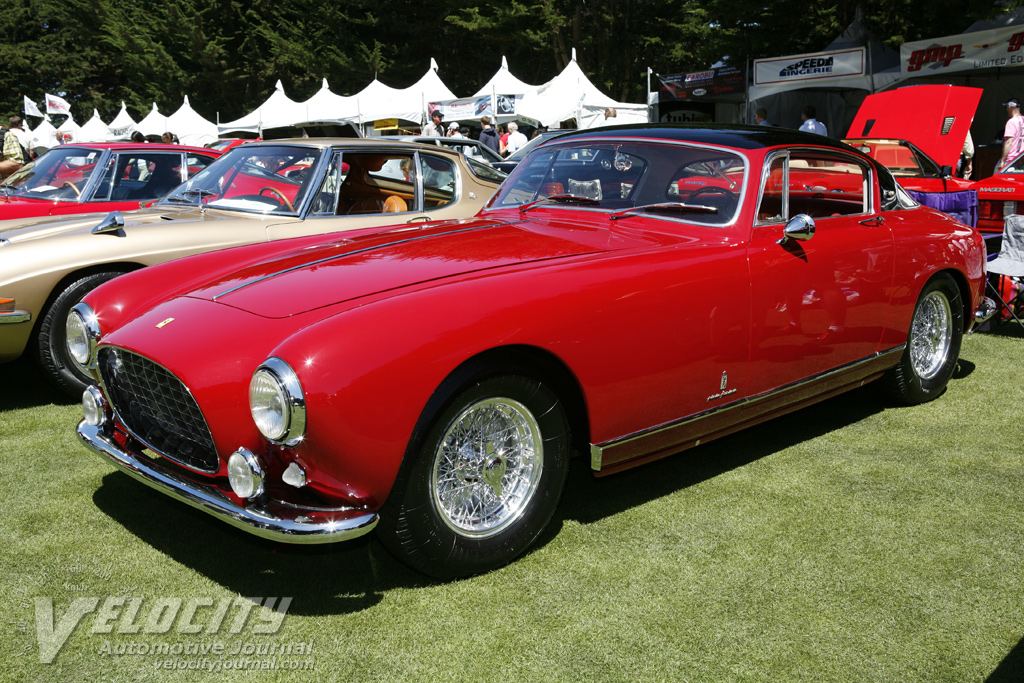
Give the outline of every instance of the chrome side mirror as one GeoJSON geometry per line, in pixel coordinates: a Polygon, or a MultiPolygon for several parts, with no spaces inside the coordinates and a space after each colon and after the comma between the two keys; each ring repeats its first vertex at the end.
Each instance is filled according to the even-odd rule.
{"type": "Polygon", "coordinates": [[[124,235],[123,231],[124,221],[120,211],[113,211],[106,216],[101,222],[92,229],[92,234],[116,233],[120,236],[124,235]]]}
{"type": "Polygon", "coordinates": [[[805,241],[811,239],[815,233],[816,227],[813,218],[805,214],[798,214],[788,221],[783,230],[783,237],[777,241],[777,244],[783,245],[790,239],[805,241]]]}

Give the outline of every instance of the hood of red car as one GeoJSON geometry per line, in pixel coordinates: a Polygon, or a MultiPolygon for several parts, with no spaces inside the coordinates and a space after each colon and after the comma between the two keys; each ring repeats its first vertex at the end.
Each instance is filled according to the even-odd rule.
{"type": "Polygon", "coordinates": [[[288,251],[218,278],[193,291],[189,296],[210,300],[271,318],[289,316],[357,298],[451,277],[523,263],[600,251],[595,245],[567,238],[554,231],[548,234],[534,230],[527,221],[453,221],[426,231],[420,229],[396,230],[351,240],[342,238],[288,251]]]}
{"type": "Polygon", "coordinates": [[[948,85],[920,85],[906,87],[867,96],[859,109],[846,137],[850,139],[876,138],[908,140],[941,165],[956,166],[982,94],[982,89],[948,85]]]}
{"type": "Polygon", "coordinates": [[[47,216],[65,207],[78,205],[77,202],[58,200],[58,201],[36,198],[9,196],[0,192],[0,220],[12,219],[39,216],[47,216]]]}

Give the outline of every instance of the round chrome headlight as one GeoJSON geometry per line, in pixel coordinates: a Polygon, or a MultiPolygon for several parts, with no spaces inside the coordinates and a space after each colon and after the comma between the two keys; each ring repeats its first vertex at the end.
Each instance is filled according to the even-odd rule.
{"type": "Polygon", "coordinates": [[[95,314],[87,304],[79,303],[74,306],[69,313],[65,323],[66,341],[67,350],[72,359],[84,368],[91,368],[92,353],[100,337],[99,325],[95,314]]]}
{"type": "Polygon", "coordinates": [[[249,450],[240,448],[228,458],[228,480],[233,492],[241,498],[252,499],[262,494],[264,487],[264,470],[258,458],[249,450]]]}
{"type": "Polygon", "coordinates": [[[288,364],[278,358],[272,357],[263,363],[254,373],[251,379],[249,391],[249,400],[252,417],[259,431],[272,442],[289,446],[297,445],[304,435],[306,417],[304,396],[298,377],[288,364]]]}

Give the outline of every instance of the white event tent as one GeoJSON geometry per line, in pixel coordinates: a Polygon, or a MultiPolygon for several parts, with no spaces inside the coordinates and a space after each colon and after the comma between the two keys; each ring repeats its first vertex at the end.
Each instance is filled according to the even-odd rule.
{"type": "Polygon", "coordinates": [[[58,144],[57,137],[57,130],[50,121],[48,116],[44,116],[43,121],[31,131],[32,135],[31,145],[33,149],[44,148],[48,149],[58,144]]]}
{"type": "Polygon", "coordinates": [[[189,99],[185,95],[183,105],[173,114],[168,117],[166,121],[167,130],[178,136],[180,142],[184,145],[202,146],[218,139],[218,130],[217,125],[202,117],[190,106],[189,99]]]}
{"type": "Polygon", "coordinates": [[[76,142],[79,141],[78,135],[80,127],[78,125],[74,120],[73,116],[69,113],[67,120],[57,128],[60,133],[61,133],[72,142],[76,142]]]}
{"type": "Polygon", "coordinates": [[[531,85],[514,76],[509,70],[506,57],[503,56],[501,67],[482,88],[473,95],[474,98],[497,95],[524,95],[530,92],[535,92],[540,86],[531,85]]]}
{"type": "Polygon", "coordinates": [[[107,142],[110,138],[110,129],[102,120],[99,115],[97,110],[94,109],[93,116],[84,124],[79,129],[74,141],[81,142],[107,142]]]}
{"type": "Polygon", "coordinates": [[[137,124],[137,130],[146,136],[160,136],[169,129],[167,123],[167,117],[159,112],[156,103],[154,102],[151,112],[137,124]]]}
{"type": "Polygon", "coordinates": [[[262,134],[263,129],[289,126],[304,120],[306,115],[304,105],[291,99],[285,94],[282,82],[278,79],[274,91],[264,104],[248,114],[234,121],[217,125],[218,133],[240,132],[255,133],[262,134]]]}
{"type": "Polygon", "coordinates": [[[325,77],[322,82],[322,87],[317,93],[301,104],[305,109],[304,119],[298,122],[359,121],[359,105],[357,97],[348,97],[335,94],[331,91],[325,77]]]}
{"type": "Polygon", "coordinates": [[[116,117],[108,125],[110,132],[110,139],[115,140],[128,140],[137,129],[137,124],[128,113],[124,101],[122,101],[120,110],[116,117]]]}
{"type": "Polygon", "coordinates": [[[647,104],[617,102],[597,89],[577,64],[574,48],[571,61],[560,74],[534,91],[526,93],[517,107],[518,116],[536,121],[547,127],[557,126],[561,121],[576,117],[578,128],[590,128],[608,124],[646,123],[650,119],[647,104]],[[616,109],[616,117],[612,120],[605,120],[604,113],[607,108],[616,109]]]}

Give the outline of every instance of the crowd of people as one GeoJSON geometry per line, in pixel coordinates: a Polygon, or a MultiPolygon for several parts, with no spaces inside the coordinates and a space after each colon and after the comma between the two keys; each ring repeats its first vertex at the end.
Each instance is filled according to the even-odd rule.
{"type": "MultiPolygon", "coordinates": [[[[480,118],[481,131],[478,138],[481,143],[503,157],[509,156],[526,144],[528,140],[524,134],[519,132],[517,122],[513,121],[508,123],[506,127],[492,125],[491,118],[486,115],[480,118]]],[[[451,122],[445,127],[442,113],[436,110],[431,113],[431,122],[422,127],[422,135],[433,137],[470,138],[470,131],[467,126],[461,126],[456,122],[451,122]]]]}

